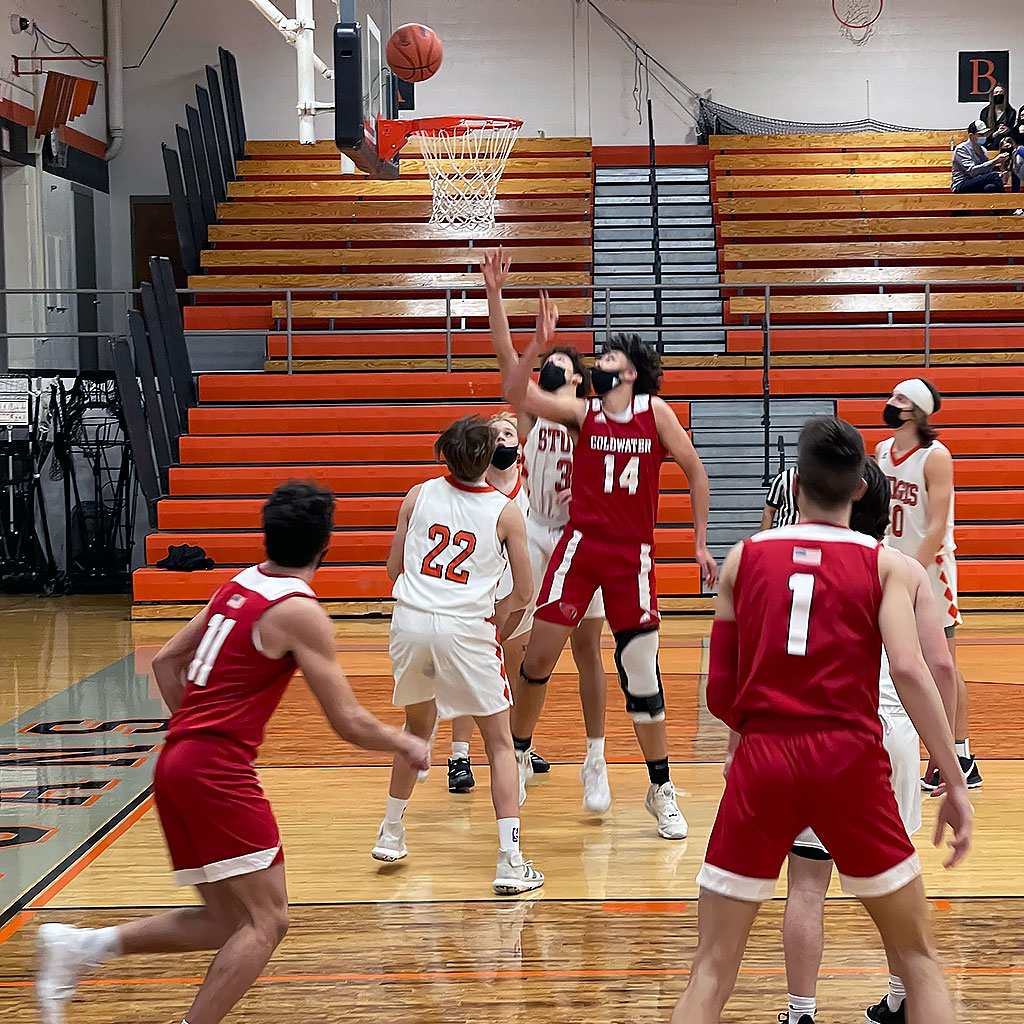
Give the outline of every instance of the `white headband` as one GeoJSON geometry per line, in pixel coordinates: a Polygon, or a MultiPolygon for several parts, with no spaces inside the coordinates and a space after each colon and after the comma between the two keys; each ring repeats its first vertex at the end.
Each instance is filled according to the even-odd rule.
{"type": "Polygon", "coordinates": [[[903,381],[894,388],[894,393],[899,393],[908,399],[927,415],[931,415],[935,410],[935,403],[932,393],[926,384],[919,377],[903,381]]]}

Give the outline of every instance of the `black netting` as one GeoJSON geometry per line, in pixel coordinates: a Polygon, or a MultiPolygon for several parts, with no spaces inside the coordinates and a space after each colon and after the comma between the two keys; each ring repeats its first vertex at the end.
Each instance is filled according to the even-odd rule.
{"type": "Polygon", "coordinates": [[[701,97],[698,101],[697,130],[701,143],[706,144],[710,135],[826,134],[830,133],[887,132],[927,131],[924,129],[890,124],[871,119],[825,124],[799,122],[761,116],[719,104],[701,97]]]}

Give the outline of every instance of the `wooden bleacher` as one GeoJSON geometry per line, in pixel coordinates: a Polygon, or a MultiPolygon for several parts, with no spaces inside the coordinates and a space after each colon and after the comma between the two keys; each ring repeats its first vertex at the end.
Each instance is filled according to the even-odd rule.
{"type": "MultiPolygon", "coordinates": [[[[158,504],[159,530],[146,539],[146,567],[135,573],[135,617],[180,617],[194,613],[224,579],[260,556],[260,508],[267,491],[287,477],[317,478],[338,492],[337,529],[316,584],[332,614],[388,611],[390,586],[382,566],[402,496],[411,484],[441,472],[430,451],[437,430],[466,411],[487,415],[501,407],[497,372],[433,372],[445,353],[444,316],[481,329],[453,335],[455,365],[478,365],[489,349],[477,264],[485,247],[499,241],[515,255],[511,283],[530,288],[585,285],[592,281],[590,140],[521,140],[502,186],[495,229],[477,236],[431,228],[428,182],[411,160],[398,183],[339,177],[332,143],[252,142],[202,259],[203,273],[189,280],[201,299],[185,313],[189,329],[242,328],[267,332],[267,373],[204,375],[166,498],[158,504]],[[211,573],[157,571],[155,562],[175,543],[200,543],[219,564],[211,573]],[[291,301],[295,369],[318,372],[282,374],[286,349],[284,288],[318,288],[291,301]],[[443,288],[468,289],[445,305],[443,288]],[[218,286],[240,290],[232,297],[215,294],[218,286]],[[335,333],[309,333],[332,324],[335,333]]],[[[1024,352],[1024,326],[957,327],[958,316],[1020,319],[1017,287],[978,289],[974,283],[995,278],[1024,282],[1012,246],[1024,244],[1024,219],[1011,217],[1015,197],[948,194],[949,132],[936,133],[715,139],[712,173],[724,281],[734,287],[727,313],[733,322],[759,318],[758,291],[740,294],[741,285],[772,279],[775,367],[769,376],[775,397],[835,397],[838,413],[861,427],[870,446],[880,437],[879,412],[883,398],[923,353],[920,295],[899,287],[944,279],[959,285],[933,294],[930,341],[936,364],[926,372],[946,397],[936,422],[955,455],[962,607],[1024,607],[1024,367],[1011,364],[1024,352]],[[834,329],[846,317],[881,325],[853,332],[834,329]],[[848,285],[838,294],[806,289],[819,280],[848,285]],[[982,364],[997,357],[1010,363],[996,368],[982,364]],[[873,287],[848,287],[858,277],[873,287]],[[890,316],[901,326],[881,327],[890,316]]],[[[692,400],[761,396],[760,334],[728,330],[726,354],[666,372],[663,393],[687,423],[692,400]]],[[[670,465],[663,471],[657,550],[660,601],[666,610],[707,610],[692,557],[692,513],[682,474],[670,465]]],[[[592,352],[588,301],[582,292],[559,299],[564,321],[576,326],[560,338],[592,352]]],[[[510,309],[519,327],[531,320],[535,297],[514,296],[510,309]]]]}
{"type": "MultiPolygon", "coordinates": [[[[229,200],[218,207],[219,222],[209,227],[210,247],[200,255],[203,273],[190,278],[188,285],[201,293],[195,306],[186,311],[186,328],[209,330],[229,325],[272,329],[287,318],[283,288],[324,289],[323,294],[296,295],[291,315],[306,329],[385,327],[397,321],[438,330],[453,316],[459,324],[486,325],[486,308],[476,267],[486,250],[501,243],[513,254],[516,269],[509,286],[548,287],[591,282],[593,168],[590,139],[519,139],[502,177],[494,227],[477,231],[430,224],[430,185],[424,163],[408,148],[401,158],[402,174],[396,181],[370,180],[361,175],[341,175],[339,155],[330,142],[307,146],[284,142],[248,142],[247,159],[238,163],[240,179],[229,186],[229,200]],[[477,295],[458,294],[451,305],[444,301],[444,288],[475,289],[477,295]],[[240,290],[234,297],[215,293],[224,288],[240,290]]],[[[560,301],[564,324],[583,324],[591,311],[590,298],[580,293],[560,301]]],[[[314,364],[296,363],[295,369],[325,369],[325,360],[348,357],[344,338],[339,336],[333,347],[321,345],[314,364]]],[[[518,300],[514,314],[527,323],[535,311],[534,300],[518,300]]]]}
{"type": "MultiPolygon", "coordinates": [[[[930,302],[931,319],[940,323],[975,318],[1023,323],[1020,258],[1024,255],[1024,218],[1011,215],[1023,197],[1010,194],[952,195],[950,191],[951,146],[964,138],[955,132],[788,136],[784,145],[777,138],[713,137],[712,180],[723,282],[740,286],[770,280],[781,287],[773,288],[772,315],[779,323],[853,319],[863,323],[887,321],[923,322],[925,309],[923,291],[899,293],[900,287],[952,281],[954,285],[937,287],[930,302]],[[838,291],[800,289],[815,282],[850,286],[838,291]],[[975,286],[978,281],[1005,281],[1006,285],[975,286]]],[[[748,292],[734,292],[727,299],[727,315],[735,321],[764,314],[764,301],[748,292]]]]}

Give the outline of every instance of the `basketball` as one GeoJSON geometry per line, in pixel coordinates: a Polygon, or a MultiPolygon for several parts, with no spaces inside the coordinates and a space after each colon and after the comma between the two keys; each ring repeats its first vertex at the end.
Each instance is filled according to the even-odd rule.
{"type": "Polygon", "coordinates": [[[419,82],[427,80],[435,74],[441,65],[443,57],[443,49],[440,39],[434,31],[428,27],[420,24],[407,24],[396,29],[389,39],[386,48],[386,59],[393,72],[401,79],[410,82],[419,82]]]}

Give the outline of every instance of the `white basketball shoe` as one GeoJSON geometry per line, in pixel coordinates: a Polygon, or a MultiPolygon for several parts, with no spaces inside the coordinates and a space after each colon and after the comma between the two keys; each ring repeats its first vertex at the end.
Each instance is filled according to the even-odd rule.
{"type": "Polygon", "coordinates": [[[688,831],[688,826],[685,818],[677,805],[675,789],[671,781],[661,785],[651,784],[645,800],[645,808],[658,822],[658,835],[665,839],[678,840],[686,838],[688,831]]]}
{"type": "Polygon", "coordinates": [[[590,813],[602,814],[608,810],[611,804],[611,799],[606,760],[601,756],[588,754],[581,767],[579,775],[583,786],[583,808],[590,813]]]}
{"type": "Polygon", "coordinates": [[[493,883],[494,892],[499,895],[515,895],[540,888],[544,883],[544,875],[532,868],[532,861],[525,861],[519,848],[512,850],[499,850],[496,873],[493,883]]]}
{"type": "Polygon", "coordinates": [[[385,862],[395,862],[407,856],[408,851],[404,841],[405,829],[403,823],[392,823],[385,820],[380,827],[376,844],[371,852],[372,857],[377,860],[385,862]]]}

